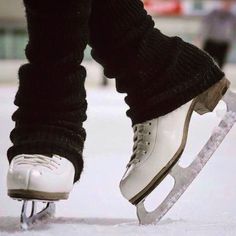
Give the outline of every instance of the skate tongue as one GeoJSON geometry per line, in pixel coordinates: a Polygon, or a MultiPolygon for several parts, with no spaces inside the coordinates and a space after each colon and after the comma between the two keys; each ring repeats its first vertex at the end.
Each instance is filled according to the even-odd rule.
{"type": "Polygon", "coordinates": [[[127,166],[128,167],[129,167],[133,164],[135,164],[141,161],[141,160],[145,155],[147,153],[147,149],[150,144],[150,141],[148,141],[148,138],[151,133],[149,129],[148,128],[151,124],[150,120],[149,122],[145,122],[140,124],[135,125],[133,129],[134,129],[134,136],[133,140],[134,142],[133,149],[133,153],[131,157],[130,161],[127,166]]]}
{"type": "Polygon", "coordinates": [[[21,154],[23,155],[19,155],[17,160],[16,162],[18,165],[23,164],[30,164],[36,166],[38,165],[46,167],[52,170],[59,167],[57,166],[60,165],[57,160],[49,156],[38,154],[21,154]]]}

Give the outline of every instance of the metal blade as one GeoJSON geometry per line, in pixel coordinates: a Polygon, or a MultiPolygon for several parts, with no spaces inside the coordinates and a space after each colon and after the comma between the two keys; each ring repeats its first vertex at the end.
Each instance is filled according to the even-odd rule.
{"type": "Polygon", "coordinates": [[[37,209],[37,203],[36,201],[32,201],[32,206],[30,216],[27,216],[27,209],[29,201],[25,200],[23,203],[21,214],[21,227],[23,230],[27,230],[34,224],[39,221],[40,221],[53,217],[55,213],[55,204],[54,202],[50,202],[46,203],[46,207],[42,210],[40,212],[36,213],[37,209]]]}
{"type": "Polygon", "coordinates": [[[175,182],[174,187],[166,198],[154,211],[150,212],[146,210],[144,205],[145,199],[144,199],[139,203],[137,205],[137,214],[140,224],[148,224],[157,223],[171,208],[182,195],[197,176],[202,169],[219,146],[233,126],[236,121],[236,94],[230,91],[228,91],[222,100],[226,102],[227,108],[227,113],[218,126],[213,132],[211,136],[208,141],[199,153],[196,158],[189,167],[185,168],[181,167],[177,164],[173,167],[169,174],[174,178],[175,182]]]}

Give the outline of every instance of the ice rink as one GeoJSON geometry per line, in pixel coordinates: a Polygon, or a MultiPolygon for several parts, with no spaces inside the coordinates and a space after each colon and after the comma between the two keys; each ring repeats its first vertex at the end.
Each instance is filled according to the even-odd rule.
{"type": "MultiPolygon", "coordinates": [[[[89,106],[88,111],[88,119],[85,125],[87,132],[87,138],[84,155],[85,167],[80,183],[76,184],[69,200],[57,203],[57,212],[55,218],[27,232],[22,232],[19,228],[19,216],[22,204],[7,197],[6,184],[6,175],[8,167],[6,152],[10,144],[8,136],[13,124],[10,118],[14,110],[13,101],[17,86],[13,84],[0,84],[0,205],[0,236],[16,235],[41,236],[62,235],[75,236],[139,236],[143,235],[148,236],[154,235],[163,236],[179,235],[200,236],[236,236],[236,230],[236,127],[233,128],[221,146],[198,177],[183,196],[165,217],[157,225],[145,226],[139,226],[136,216],[135,207],[123,199],[119,191],[119,181],[129,160],[132,147],[132,130],[130,121],[125,117],[126,106],[123,100],[123,95],[116,93],[113,84],[106,88],[99,87],[96,82],[88,83],[87,89],[89,106]]],[[[187,147],[183,155],[184,165],[195,156],[202,146],[224,113],[225,104],[221,103],[212,114],[208,114],[203,117],[194,114],[192,119],[187,147]]],[[[158,198],[170,184],[166,182],[157,190],[151,196],[147,203],[148,209],[153,209],[157,203],[158,198]]],[[[235,68],[229,66],[228,73],[235,89],[235,68]]]]}

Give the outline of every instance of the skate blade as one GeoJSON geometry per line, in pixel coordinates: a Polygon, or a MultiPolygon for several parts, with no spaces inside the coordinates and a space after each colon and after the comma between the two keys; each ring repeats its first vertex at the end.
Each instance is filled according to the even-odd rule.
{"type": "Polygon", "coordinates": [[[33,227],[36,223],[41,222],[53,217],[55,213],[55,203],[53,202],[44,202],[46,206],[41,210],[42,211],[37,212],[37,201],[33,200],[32,199],[32,204],[29,216],[27,215],[29,200],[24,200],[22,208],[20,222],[22,231],[23,230],[27,230],[33,227]]]}
{"type": "Polygon", "coordinates": [[[173,167],[169,174],[173,177],[175,182],[173,187],[171,191],[165,199],[154,211],[150,212],[147,211],[144,204],[145,198],[140,201],[136,206],[137,210],[137,214],[140,224],[144,225],[149,224],[153,224],[159,222],[162,218],[172,207],[182,195],[197,176],[209,160],[213,154],[222,142],[235,123],[236,121],[236,94],[229,90],[228,90],[222,100],[226,103],[227,109],[226,115],[221,121],[217,128],[213,132],[209,139],[190,166],[186,168],[183,168],[178,165],[178,163],[173,167]]]}

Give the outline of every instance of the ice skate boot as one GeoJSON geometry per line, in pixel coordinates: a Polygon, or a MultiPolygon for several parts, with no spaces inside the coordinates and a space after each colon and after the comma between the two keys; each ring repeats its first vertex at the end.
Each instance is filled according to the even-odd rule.
{"type": "Polygon", "coordinates": [[[60,200],[68,198],[69,194],[73,187],[75,170],[73,164],[66,159],[57,155],[53,155],[52,157],[36,154],[31,155],[26,154],[15,156],[11,162],[7,176],[7,180],[8,194],[11,198],[24,201],[21,216],[21,228],[26,229],[36,221],[52,216],[55,210],[55,206],[54,202],[60,200]],[[41,211],[37,213],[36,206],[37,201],[46,203],[46,207],[41,211]],[[30,216],[27,216],[27,203],[32,201],[32,207],[30,216]]]}
{"type": "Polygon", "coordinates": [[[130,161],[127,166],[127,169],[120,183],[120,189],[123,196],[133,204],[136,205],[138,217],[141,224],[149,224],[159,221],[174,204],[184,192],[206,163],[232,127],[236,120],[236,95],[228,89],[230,84],[225,78],[191,101],[166,115],[134,126],[134,141],[133,154],[130,161]],[[226,115],[207,143],[203,148],[193,163],[187,168],[180,167],[177,163],[183,152],[186,144],[189,125],[192,113],[195,111],[202,115],[213,110],[221,99],[225,100],[228,110],[226,115]],[[175,184],[172,190],[166,198],[154,212],[147,212],[144,205],[145,198],[153,191],[169,173],[175,180],[175,184]]]}

